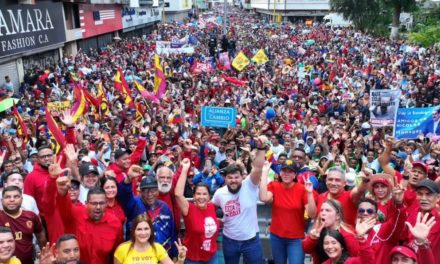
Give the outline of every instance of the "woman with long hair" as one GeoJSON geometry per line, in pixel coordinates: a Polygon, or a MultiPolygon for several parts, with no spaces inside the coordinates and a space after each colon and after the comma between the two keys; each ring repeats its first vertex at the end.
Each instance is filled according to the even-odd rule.
{"type": "Polygon", "coordinates": [[[394,183],[392,176],[388,174],[381,173],[379,174],[375,174],[371,177],[369,185],[369,197],[377,203],[377,214],[379,222],[385,222],[387,218],[388,213],[393,202],[391,198],[393,193],[394,183]]]}
{"type": "Polygon", "coordinates": [[[326,230],[338,230],[344,238],[347,246],[347,250],[351,256],[357,256],[359,253],[359,243],[356,238],[354,228],[344,222],[344,215],[342,205],[337,200],[327,199],[322,205],[318,216],[313,227],[302,243],[304,252],[312,255],[314,264],[321,263],[329,258],[319,250],[318,244],[320,239],[324,236],[326,230]]]}
{"type": "Polygon", "coordinates": [[[106,176],[101,179],[101,185],[105,193],[106,198],[106,202],[107,204],[105,210],[106,213],[113,215],[120,220],[121,224],[125,224],[124,223],[126,219],[126,216],[122,207],[119,203],[116,198],[118,190],[117,186],[118,186],[117,182],[115,177],[110,176],[106,176]]]}
{"type": "MultiPolygon", "coordinates": [[[[114,264],[154,264],[158,263],[165,264],[174,264],[168,255],[165,249],[161,244],[154,242],[155,238],[154,233],[154,228],[150,219],[146,215],[142,214],[137,216],[134,220],[131,230],[131,240],[125,242],[118,246],[114,254],[114,264]]],[[[183,264],[185,260],[187,248],[183,246],[179,239],[179,243],[175,242],[179,252],[176,264],[183,264]]]]}
{"type": "Polygon", "coordinates": [[[288,159],[284,161],[281,165],[279,181],[274,181],[267,184],[267,178],[271,165],[267,160],[262,168],[262,177],[260,187],[259,197],[261,201],[268,204],[272,204],[272,222],[270,228],[270,237],[272,254],[275,264],[285,264],[288,259],[289,264],[298,264],[304,262],[304,253],[302,249],[301,242],[304,238],[304,231],[306,228],[305,212],[310,218],[314,218],[316,213],[316,206],[313,191],[313,186],[309,179],[303,184],[297,183],[296,175],[299,168],[293,161],[288,159]]]}
{"type": "Polygon", "coordinates": [[[186,264],[197,263],[217,264],[217,258],[216,253],[217,251],[217,237],[219,229],[219,222],[217,218],[214,204],[209,201],[211,199],[208,185],[199,182],[194,188],[193,203],[188,202],[183,195],[188,172],[191,165],[190,160],[186,158],[181,161],[182,171],[177,183],[175,189],[175,194],[176,200],[184,218],[185,228],[184,243],[189,249],[187,257],[186,264]]]}

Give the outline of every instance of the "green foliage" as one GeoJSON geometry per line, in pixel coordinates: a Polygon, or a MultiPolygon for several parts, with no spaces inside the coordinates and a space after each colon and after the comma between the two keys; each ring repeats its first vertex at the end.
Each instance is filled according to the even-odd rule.
{"type": "Polygon", "coordinates": [[[440,42],[440,26],[436,25],[430,25],[432,26],[427,26],[419,28],[421,30],[418,32],[411,32],[408,37],[410,41],[410,42],[427,47],[431,46],[438,42],[440,42]]]}

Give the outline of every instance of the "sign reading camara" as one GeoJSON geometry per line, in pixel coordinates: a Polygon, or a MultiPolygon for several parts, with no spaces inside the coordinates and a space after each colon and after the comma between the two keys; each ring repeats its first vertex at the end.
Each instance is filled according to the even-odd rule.
{"type": "Polygon", "coordinates": [[[61,2],[38,2],[34,5],[3,5],[0,10],[0,57],[23,52],[59,43],[65,42],[63,11],[61,2]]]}

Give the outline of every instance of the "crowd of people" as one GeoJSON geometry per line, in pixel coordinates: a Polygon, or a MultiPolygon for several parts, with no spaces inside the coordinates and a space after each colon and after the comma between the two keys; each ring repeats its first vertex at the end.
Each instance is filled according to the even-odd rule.
{"type": "Polygon", "coordinates": [[[304,263],[305,254],[311,255],[314,263],[435,263],[440,257],[439,183],[440,135],[434,131],[410,140],[397,140],[392,137],[394,127],[373,127],[370,123],[370,90],[382,89],[401,90],[401,107],[427,107],[440,105],[440,55],[434,50],[410,45],[405,42],[376,38],[349,28],[330,28],[318,23],[311,25],[287,22],[272,24],[242,10],[232,9],[229,14],[227,34],[223,35],[222,26],[211,19],[217,12],[190,18],[183,23],[160,23],[150,35],[120,39],[99,50],[81,51],[75,56],[66,55],[58,64],[28,71],[21,87],[15,87],[7,77],[1,93],[3,99],[12,97],[20,99],[14,107],[1,113],[1,155],[2,209],[0,213],[0,263],[81,263],[92,264],[123,263],[238,264],[241,258],[247,263],[263,263],[267,257],[278,264],[304,263]],[[195,53],[159,54],[166,82],[166,92],[158,98],[154,96],[156,69],[156,41],[177,41],[188,36],[193,42],[195,53]],[[237,110],[236,127],[221,128],[201,126],[201,106],[233,107],[237,110]],[[271,204],[270,244],[272,256],[263,256],[257,211],[258,203],[271,204]],[[241,51],[251,59],[262,48],[269,60],[261,64],[252,62],[241,71],[226,68],[218,54],[227,52],[231,60],[241,51]],[[49,113],[48,103],[78,100],[77,86],[89,95],[84,113],[77,119],[75,109],[49,113]],[[120,71],[129,88],[129,97],[115,86],[120,71]],[[53,130],[52,117],[66,142],[60,143],[53,130]],[[210,65],[201,72],[194,70],[197,63],[210,65]]]}

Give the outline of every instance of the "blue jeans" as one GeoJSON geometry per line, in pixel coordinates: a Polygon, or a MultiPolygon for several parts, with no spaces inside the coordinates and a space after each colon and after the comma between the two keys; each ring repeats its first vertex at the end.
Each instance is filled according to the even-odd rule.
{"type": "Polygon", "coordinates": [[[278,236],[271,233],[270,238],[272,254],[273,259],[275,264],[286,264],[288,259],[288,264],[304,264],[304,253],[302,247],[302,239],[293,239],[283,238],[278,236]]]}
{"type": "Polygon", "coordinates": [[[241,255],[243,254],[244,261],[248,264],[263,264],[263,255],[261,242],[259,238],[258,232],[255,237],[251,239],[244,241],[239,241],[223,236],[223,249],[225,264],[238,264],[240,260],[241,255]]]}
{"type": "Polygon", "coordinates": [[[186,259],[184,263],[187,264],[217,264],[218,262],[218,258],[216,253],[210,260],[205,262],[203,261],[192,261],[188,259],[186,259]]]}

